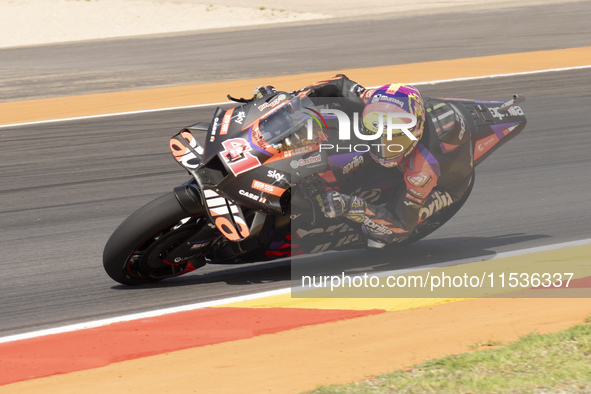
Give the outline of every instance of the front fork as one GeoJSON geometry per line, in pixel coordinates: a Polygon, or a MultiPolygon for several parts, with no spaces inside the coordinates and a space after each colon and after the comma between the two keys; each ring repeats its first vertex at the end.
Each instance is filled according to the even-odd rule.
{"type": "Polygon", "coordinates": [[[268,238],[269,231],[275,224],[276,218],[257,211],[250,213],[250,237],[240,241],[228,241],[209,219],[196,181],[192,179],[182,185],[174,188],[174,193],[179,203],[190,216],[202,216],[208,223],[199,231],[188,238],[185,242],[169,252],[166,256],[162,256],[163,260],[172,265],[181,264],[201,252],[207,259],[217,263],[229,263],[238,262],[237,258],[248,254],[264,246],[264,240],[268,238]]]}

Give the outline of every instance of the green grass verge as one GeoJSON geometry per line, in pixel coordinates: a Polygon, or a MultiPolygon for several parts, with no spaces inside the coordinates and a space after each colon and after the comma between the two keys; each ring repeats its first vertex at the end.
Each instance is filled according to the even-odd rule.
{"type": "Polygon", "coordinates": [[[558,333],[542,335],[533,333],[523,337],[517,342],[505,347],[449,356],[425,362],[405,372],[400,371],[384,375],[372,380],[346,385],[322,386],[311,392],[316,394],[333,393],[529,393],[591,393],[591,324],[576,326],[558,333]]]}

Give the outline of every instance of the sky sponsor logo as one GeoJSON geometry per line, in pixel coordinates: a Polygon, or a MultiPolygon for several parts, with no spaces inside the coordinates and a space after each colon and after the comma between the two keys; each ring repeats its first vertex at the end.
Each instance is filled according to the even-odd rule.
{"type": "Polygon", "coordinates": [[[244,120],[246,117],[246,112],[244,111],[238,111],[238,112],[234,117],[234,122],[238,124],[242,125],[244,120]]]}
{"type": "Polygon", "coordinates": [[[276,181],[279,182],[285,178],[284,174],[281,173],[276,170],[269,170],[267,173],[267,177],[272,178],[276,181]]]}

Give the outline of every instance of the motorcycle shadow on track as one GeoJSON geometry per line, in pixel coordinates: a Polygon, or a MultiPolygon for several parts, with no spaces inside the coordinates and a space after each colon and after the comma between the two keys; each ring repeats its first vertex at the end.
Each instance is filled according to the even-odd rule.
{"type": "Polygon", "coordinates": [[[422,240],[410,245],[381,249],[352,250],[341,252],[329,252],[321,255],[299,256],[292,259],[275,260],[270,262],[252,263],[241,265],[210,265],[210,270],[153,283],[135,286],[115,285],[111,289],[133,291],[135,290],[200,285],[257,286],[263,291],[278,288],[277,283],[283,283],[287,287],[298,282],[297,276],[302,273],[309,275],[332,275],[344,273],[357,274],[362,273],[375,274],[386,271],[417,268],[433,264],[485,256],[492,260],[497,253],[492,249],[509,245],[529,242],[550,237],[549,235],[516,233],[490,237],[454,237],[422,240]],[[273,284],[271,288],[268,284],[273,284]]]}
{"type": "Polygon", "coordinates": [[[435,264],[475,258],[485,256],[484,261],[494,258],[497,254],[493,249],[504,246],[532,241],[550,237],[547,235],[507,234],[494,237],[461,237],[430,239],[425,239],[411,245],[380,249],[360,250],[348,253],[332,253],[322,259],[322,265],[309,261],[296,262],[298,268],[292,270],[292,274],[305,272],[306,275],[337,275],[343,273],[370,273],[375,274],[387,271],[418,268],[435,264]]]}

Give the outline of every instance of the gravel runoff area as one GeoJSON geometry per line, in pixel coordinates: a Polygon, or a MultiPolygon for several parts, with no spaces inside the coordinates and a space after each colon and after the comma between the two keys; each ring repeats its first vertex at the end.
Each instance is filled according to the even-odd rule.
{"type": "Polygon", "coordinates": [[[84,40],[183,32],[221,28],[237,28],[248,26],[294,22],[320,21],[335,18],[374,18],[386,15],[397,15],[404,16],[451,12],[485,12],[492,9],[583,1],[577,0],[479,0],[326,0],[320,1],[308,0],[105,0],[0,0],[0,48],[13,47],[84,40]]]}

